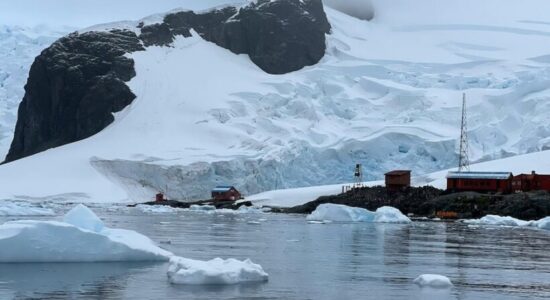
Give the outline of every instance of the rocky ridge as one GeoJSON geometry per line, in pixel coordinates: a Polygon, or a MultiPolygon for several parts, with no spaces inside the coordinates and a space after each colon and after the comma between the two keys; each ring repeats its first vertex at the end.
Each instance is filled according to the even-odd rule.
{"type": "Polygon", "coordinates": [[[203,38],[237,54],[248,54],[251,60],[267,73],[282,74],[295,71],[318,62],[325,53],[325,36],[330,30],[330,25],[324,12],[321,0],[296,1],[292,0],[260,0],[243,7],[226,7],[199,14],[189,11],[178,12],[166,15],[161,23],[147,25],[140,23],[134,31],[118,29],[71,34],[58,40],[36,58],[31,68],[25,90],[25,95],[19,107],[15,135],[5,162],[10,162],[49,149],[84,139],[98,133],[114,121],[113,113],[119,112],[133,101],[136,97],[125,83],[135,76],[134,63],[126,54],[143,50],[150,46],[169,46],[176,36],[190,37],[194,30],[203,38]]]}

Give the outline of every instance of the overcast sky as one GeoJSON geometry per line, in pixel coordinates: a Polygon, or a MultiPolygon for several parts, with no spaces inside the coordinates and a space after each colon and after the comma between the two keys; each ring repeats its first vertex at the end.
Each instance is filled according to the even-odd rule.
{"type": "Polygon", "coordinates": [[[155,13],[162,13],[175,8],[203,9],[222,4],[243,1],[241,0],[0,0],[0,24],[28,26],[32,26],[44,24],[59,25],[65,25],[75,27],[86,27],[102,23],[124,20],[136,20],[155,13]]]}

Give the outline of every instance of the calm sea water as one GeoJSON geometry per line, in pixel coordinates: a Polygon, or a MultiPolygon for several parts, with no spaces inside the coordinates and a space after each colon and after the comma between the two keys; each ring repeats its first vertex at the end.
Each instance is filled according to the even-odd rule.
{"type": "Polygon", "coordinates": [[[255,263],[259,263],[270,276],[267,283],[226,286],[183,286],[171,285],[166,278],[167,263],[36,264],[0,264],[0,299],[281,299],[536,299],[550,299],[550,232],[528,229],[485,227],[473,227],[457,223],[442,223],[422,222],[411,225],[369,224],[308,224],[304,216],[273,214],[255,214],[239,215],[188,213],[152,215],[133,210],[112,210],[94,209],[109,226],[136,230],[148,236],[177,255],[195,259],[207,260],[217,257],[251,258],[255,263]],[[455,286],[448,290],[421,289],[412,283],[414,277],[425,273],[443,274],[451,278],[455,286]]]}

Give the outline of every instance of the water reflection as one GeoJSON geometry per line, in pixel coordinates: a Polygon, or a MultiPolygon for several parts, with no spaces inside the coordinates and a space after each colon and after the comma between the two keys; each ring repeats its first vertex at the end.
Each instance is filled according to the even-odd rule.
{"type": "Polygon", "coordinates": [[[148,215],[135,211],[99,211],[99,215],[110,225],[136,230],[150,237],[175,254],[195,259],[208,260],[216,257],[245,259],[249,258],[263,266],[270,276],[268,283],[225,286],[187,286],[171,285],[166,278],[167,264],[76,264],[0,265],[0,299],[22,298],[69,299],[360,299],[507,299],[550,299],[550,253],[546,249],[550,243],[550,231],[518,230],[507,228],[474,228],[455,223],[416,223],[408,225],[382,224],[308,224],[303,216],[270,214],[266,215],[211,215],[192,213],[161,215],[148,215]],[[447,290],[420,289],[411,282],[417,276],[426,273],[435,273],[449,276],[455,284],[454,288],[447,290]]]}
{"type": "Polygon", "coordinates": [[[100,298],[120,298],[120,291],[125,288],[125,279],[131,273],[146,272],[154,265],[150,263],[58,263],[54,264],[44,263],[36,264],[0,264],[0,295],[2,299],[8,299],[6,296],[7,292],[15,298],[34,298],[55,299],[60,298],[65,299],[79,296],[94,295],[100,298]]]}

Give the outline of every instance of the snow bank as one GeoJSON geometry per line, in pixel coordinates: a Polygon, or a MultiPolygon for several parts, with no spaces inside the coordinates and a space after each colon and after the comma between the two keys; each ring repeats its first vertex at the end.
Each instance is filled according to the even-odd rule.
{"type": "Polygon", "coordinates": [[[172,253],[164,250],[155,245],[150,239],[134,231],[121,229],[112,229],[104,226],[103,222],[89,209],[82,205],[78,205],[65,215],[64,222],[52,221],[37,221],[27,220],[8,222],[0,226],[0,263],[41,262],[101,262],[124,261],[157,261],[168,260],[172,253]]]}
{"type": "Polygon", "coordinates": [[[268,280],[268,275],[260,265],[254,263],[248,259],[243,261],[232,259],[225,260],[218,258],[208,261],[201,261],[189,259],[181,257],[171,257],[170,264],[167,274],[170,282],[174,284],[201,285],[224,285],[241,283],[246,282],[264,282],[268,280]]]}
{"type": "Polygon", "coordinates": [[[432,274],[425,274],[418,276],[413,282],[421,287],[442,288],[449,288],[453,286],[453,285],[451,281],[448,277],[442,275],[432,274]]]}
{"type": "Polygon", "coordinates": [[[10,202],[4,201],[0,203],[0,216],[45,216],[54,215],[54,211],[50,209],[36,206],[33,206],[32,204],[24,202],[10,202]]]}
{"type": "Polygon", "coordinates": [[[523,227],[533,227],[546,230],[550,230],[550,217],[546,217],[542,219],[534,221],[525,221],[508,216],[488,215],[479,219],[475,219],[463,220],[463,222],[472,225],[485,225],[500,226],[523,227]]]}
{"type": "Polygon", "coordinates": [[[333,204],[321,204],[311,214],[307,216],[307,221],[324,221],[349,222],[366,222],[389,223],[410,223],[411,221],[408,217],[402,214],[398,209],[391,207],[380,207],[374,212],[362,208],[350,207],[345,205],[333,204]]]}

